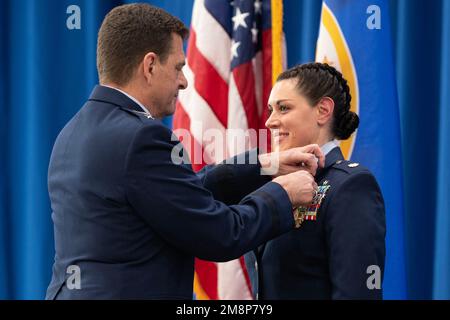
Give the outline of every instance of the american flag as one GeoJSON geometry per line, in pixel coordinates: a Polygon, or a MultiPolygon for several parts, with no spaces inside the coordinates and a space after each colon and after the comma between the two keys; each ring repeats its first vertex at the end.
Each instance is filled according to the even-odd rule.
{"type": "MultiPolygon", "coordinates": [[[[194,171],[201,169],[205,163],[219,162],[223,159],[257,146],[257,139],[250,138],[246,145],[241,145],[241,150],[225,138],[222,151],[213,150],[210,139],[205,138],[203,134],[206,130],[213,129],[218,130],[224,138],[228,129],[256,129],[265,128],[264,123],[267,118],[267,110],[266,105],[272,84],[272,67],[274,50],[278,50],[281,43],[275,48],[273,45],[271,0],[266,0],[195,0],[193,10],[191,29],[187,52],[187,63],[183,70],[189,84],[187,89],[180,92],[173,123],[174,133],[183,129],[190,131],[190,140],[180,138],[189,152],[194,171]],[[200,153],[200,162],[195,155],[200,153]]],[[[197,299],[252,299],[250,283],[243,258],[225,263],[213,263],[197,259],[194,289],[197,299]]],[[[272,0],[280,8],[281,0],[272,0]]]]}

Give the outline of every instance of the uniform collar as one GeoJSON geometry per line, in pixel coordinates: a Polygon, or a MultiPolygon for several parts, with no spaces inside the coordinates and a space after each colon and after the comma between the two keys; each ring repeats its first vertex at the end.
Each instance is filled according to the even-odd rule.
{"type": "Polygon", "coordinates": [[[318,181],[322,179],[321,178],[326,172],[331,167],[338,161],[340,160],[344,160],[341,150],[339,146],[336,146],[326,154],[325,159],[325,164],[324,168],[318,168],[316,174],[316,179],[314,180],[318,181]]]}
{"type": "Polygon", "coordinates": [[[321,146],[321,149],[325,156],[332,150],[337,147],[339,146],[339,142],[337,140],[334,140],[330,141],[321,146]]]}
{"type": "MultiPolygon", "coordinates": [[[[140,113],[143,113],[143,110],[139,103],[133,99],[128,95],[114,88],[100,85],[96,85],[93,90],[88,100],[105,102],[111,104],[115,105],[119,107],[140,113]]],[[[149,114],[147,110],[146,114],[149,114]]]]}
{"type": "Polygon", "coordinates": [[[344,160],[344,159],[343,155],[339,146],[337,146],[328,152],[325,158],[325,164],[324,169],[325,169],[331,166],[340,160],[344,160]]]}
{"type": "Polygon", "coordinates": [[[128,93],[118,88],[112,87],[113,86],[102,85],[102,86],[116,90],[125,95],[137,104],[139,105],[143,112],[147,113],[149,115],[153,118],[150,113],[147,107],[146,107],[137,99],[128,93]]]}

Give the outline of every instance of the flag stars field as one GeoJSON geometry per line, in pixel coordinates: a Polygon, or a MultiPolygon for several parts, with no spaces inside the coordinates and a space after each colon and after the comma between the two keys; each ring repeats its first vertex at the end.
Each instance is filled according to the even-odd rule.
{"type": "Polygon", "coordinates": [[[248,28],[247,24],[245,20],[250,14],[248,12],[242,13],[239,7],[236,10],[236,13],[234,17],[232,17],[232,20],[234,24],[233,27],[234,30],[236,30],[241,26],[245,28],[248,28]]]}
{"type": "Polygon", "coordinates": [[[238,53],[238,47],[240,46],[241,42],[236,42],[233,38],[231,45],[231,53],[233,58],[237,58],[239,56],[238,53]]]}

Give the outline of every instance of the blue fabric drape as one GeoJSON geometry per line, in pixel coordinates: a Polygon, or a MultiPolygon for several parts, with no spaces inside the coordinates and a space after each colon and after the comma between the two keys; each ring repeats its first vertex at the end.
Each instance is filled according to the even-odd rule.
{"type": "Polygon", "coordinates": [[[320,14],[322,6],[322,1],[312,0],[305,0],[301,1],[295,0],[283,0],[284,10],[284,27],[287,51],[287,56],[288,66],[292,66],[296,64],[315,60],[315,49],[318,36],[320,21],[320,14]]]}
{"type": "MultiPolygon", "coordinates": [[[[95,53],[98,28],[105,14],[110,8],[125,2],[110,0],[4,0],[0,4],[0,299],[42,299],[50,279],[54,252],[51,212],[47,191],[47,168],[52,146],[57,134],[82,105],[97,81],[95,53]],[[78,5],[81,10],[81,30],[66,29],[67,9],[68,5],[78,5]]],[[[408,299],[450,299],[450,220],[449,180],[450,176],[450,116],[448,106],[450,86],[450,0],[391,0],[390,5],[401,121],[405,208],[408,299]]],[[[317,0],[284,0],[287,52],[289,65],[313,60],[320,17],[321,2],[317,0]]],[[[190,24],[193,0],[160,0],[148,1],[180,17],[186,24],[190,24]]]]}
{"type": "MultiPolygon", "coordinates": [[[[450,17],[447,0],[428,2],[422,1],[399,0],[390,2],[396,12],[393,18],[396,28],[395,35],[397,78],[402,130],[406,224],[406,243],[408,286],[409,297],[416,299],[433,297],[433,285],[434,271],[441,268],[448,270],[450,266],[448,258],[444,262],[442,254],[436,249],[446,247],[448,253],[448,235],[449,229],[448,192],[445,199],[436,197],[448,188],[448,180],[442,181],[445,168],[438,168],[439,156],[447,154],[447,165],[448,161],[448,141],[444,133],[449,129],[450,123],[439,120],[448,107],[442,98],[448,97],[448,83],[449,71],[442,68],[449,62],[448,48],[448,21],[450,17]],[[439,212],[446,204],[447,210],[439,212]],[[447,225],[443,225],[444,221],[447,217],[447,225]],[[440,229],[441,234],[435,233],[440,229]],[[438,178],[442,182],[438,185],[438,178]],[[435,240],[435,235],[440,237],[435,240]]],[[[450,285],[448,279],[440,284],[448,289],[450,285]]],[[[444,280],[439,276],[438,282],[444,280]]],[[[447,293],[446,298],[450,298],[447,293]]]]}
{"type": "Polygon", "coordinates": [[[358,111],[360,122],[353,151],[350,160],[362,163],[368,167],[377,179],[384,196],[386,216],[386,253],[383,286],[383,298],[388,299],[406,299],[405,252],[404,245],[405,237],[404,226],[402,160],[398,101],[392,44],[388,0],[360,0],[356,2],[337,0],[326,0],[325,3],[338,22],[350,52],[358,81],[358,96],[354,90],[352,99],[359,98],[359,107],[358,111]],[[367,8],[373,5],[378,6],[383,14],[380,16],[381,30],[369,30],[366,26],[369,15],[359,13],[366,12],[367,8]]]}
{"type": "MultiPolygon", "coordinates": [[[[10,272],[7,261],[8,257],[10,256],[7,245],[9,243],[10,239],[7,227],[9,225],[8,220],[8,212],[6,200],[8,198],[6,186],[7,182],[6,177],[6,164],[5,153],[8,149],[6,140],[7,132],[7,117],[8,113],[6,96],[7,88],[6,89],[7,72],[4,61],[6,61],[6,48],[3,44],[7,43],[7,37],[6,33],[0,31],[0,115],[0,197],[0,298],[7,296],[10,289],[8,279],[10,272]]],[[[5,30],[8,24],[6,18],[7,4],[0,5],[0,30],[5,30]]]]}
{"type": "MultiPolygon", "coordinates": [[[[54,254],[53,233],[50,205],[47,190],[47,168],[52,147],[57,135],[64,125],[80,108],[98,81],[96,67],[96,43],[98,29],[107,11],[125,1],[104,0],[100,1],[84,0],[73,1],[63,0],[17,0],[0,2],[1,40],[0,81],[1,85],[0,150],[0,219],[0,298],[15,299],[42,299],[50,279],[54,254]],[[69,30],[66,26],[66,20],[70,15],[65,12],[70,5],[77,5],[81,10],[81,30],[69,30]]],[[[193,1],[180,1],[173,7],[173,1],[156,1],[158,5],[185,19],[185,23],[189,24],[193,1]]]]}
{"type": "Polygon", "coordinates": [[[450,234],[449,230],[450,224],[450,203],[449,199],[450,191],[449,183],[450,179],[450,111],[448,105],[450,98],[450,1],[444,1],[441,20],[442,24],[440,69],[440,82],[439,127],[438,162],[437,173],[438,177],[437,192],[437,206],[435,224],[436,233],[434,245],[435,249],[434,269],[433,298],[440,299],[449,299],[450,295],[450,234]]]}
{"type": "Polygon", "coordinates": [[[104,14],[117,3],[98,2],[86,0],[75,3],[82,8],[83,25],[81,30],[71,31],[66,28],[66,9],[73,1],[3,1],[3,18],[8,16],[8,24],[1,32],[8,40],[1,43],[6,55],[1,63],[6,72],[7,78],[2,73],[2,82],[7,84],[5,109],[7,133],[2,136],[2,141],[7,144],[7,148],[2,150],[2,157],[7,163],[2,169],[8,192],[6,217],[8,238],[2,245],[8,253],[7,262],[10,270],[7,274],[10,290],[5,297],[23,299],[38,299],[42,297],[49,280],[54,253],[53,244],[53,233],[47,189],[47,167],[52,146],[56,136],[64,124],[78,110],[93,86],[97,82],[95,67],[96,33],[92,31],[98,28],[104,14]]]}
{"type": "MultiPolygon", "coordinates": [[[[450,17],[449,1],[439,0],[429,2],[422,0],[390,0],[390,9],[394,40],[395,56],[402,136],[403,172],[404,179],[407,285],[407,297],[411,299],[450,299],[450,208],[449,187],[450,175],[448,167],[450,160],[450,121],[447,103],[450,89],[449,51],[450,33],[449,21],[450,17]]],[[[311,40],[310,34],[304,36],[303,29],[313,33],[320,18],[320,6],[306,1],[285,0],[285,28],[288,51],[289,65],[314,60],[316,33],[311,40]],[[307,43],[307,37],[314,43],[307,43]]]]}

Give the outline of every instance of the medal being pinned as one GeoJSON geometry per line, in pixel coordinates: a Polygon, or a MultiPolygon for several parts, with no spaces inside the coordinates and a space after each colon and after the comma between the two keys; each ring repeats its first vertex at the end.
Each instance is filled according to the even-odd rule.
{"type": "Polygon", "coordinates": [[[328,184],[328,180],[325,180],[318,188],[316,191],[311,204],[307,206],[302,206],[297,208],[294,213],[294,217],[296,226],[296,228],[300,227],[304,220],[317,220],[317,212],[319,209],[323,200],[325,197],[327,192],[331,186],[328,184]]]}

